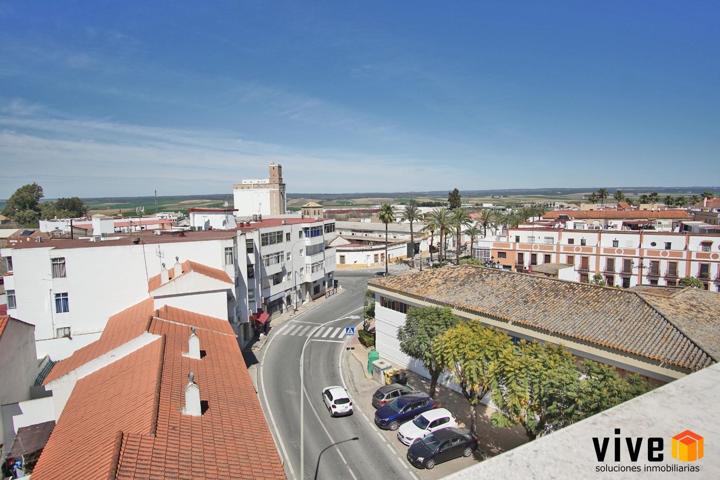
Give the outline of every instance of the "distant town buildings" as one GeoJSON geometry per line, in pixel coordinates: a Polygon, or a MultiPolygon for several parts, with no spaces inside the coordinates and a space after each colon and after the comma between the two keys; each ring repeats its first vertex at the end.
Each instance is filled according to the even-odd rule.
{"type": "Polygon", "coordinates": [[[261,215],[268,216],[285,214],[287,205],[286,188],[282,175],[282,165],[273,164],[269,165],[269,179],[246,179],[233,186],[234,208],[238,217],[249,217],[261,215]]]}
{"type": "MultiPolygon", "coordinates": [[[[385,223],[360,222],[335,221],[337,237],[330,244],[336,251],[336,265],[338,269],[369,268],[383,266],[385,262],[385,223]]],[[[411,243],[409,223],[389,223],[388,227],[388,261],[392,263],[410,258],[413,252],[411,243]]],[[[428,233],[423,231],[424,225],[416,221],[413,226],[414,233],[415,251],[423,257],[429,253],[428,233]]]]}

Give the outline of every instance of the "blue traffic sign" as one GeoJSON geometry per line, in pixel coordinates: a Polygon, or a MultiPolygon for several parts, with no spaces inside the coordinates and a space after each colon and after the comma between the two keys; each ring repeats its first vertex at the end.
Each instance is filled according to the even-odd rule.
{"type": "Polygon", "coordinates": [[[353,326],[348,326],[346,327],[345,328],[345,336],[354,336],[355,334],[355,327],[353,326]]]}

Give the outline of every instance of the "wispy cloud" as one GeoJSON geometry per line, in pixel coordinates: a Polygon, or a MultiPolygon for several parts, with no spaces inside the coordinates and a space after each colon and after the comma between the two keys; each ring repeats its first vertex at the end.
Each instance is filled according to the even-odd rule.
{"type": "Polygon", "coordinates": [[[400,184],[411,184],[420,188],[436,188],[461,176],[459,169],[422,163],[403,155],[388,156],[368,155],[353,152],[306,150],[239,137],[230,131],[168,128],[130,124],[98,119],[85,119],[49,113],[46,109],[16,101],[7,102],[0,116],[0,169],[9,173],[0,179],[0,196],[7,196],[22,182],[37,180],[43,183],[48,196],[68,195],[97,196],[146,194],[156,188],[167,194],[229,193],[233,183],[242,178],[264,176],[269,162],[276,161],[284,165],[290,191],[318,192],[339,191],[397,190],[400,184]],[[411,171],[407,166],[414,163],[411,171]]]}

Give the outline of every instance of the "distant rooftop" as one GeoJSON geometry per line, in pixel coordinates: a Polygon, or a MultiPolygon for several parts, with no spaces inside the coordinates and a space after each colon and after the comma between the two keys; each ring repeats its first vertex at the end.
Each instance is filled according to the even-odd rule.
{"type": "Polygon", "coordinates": [[[699,370],[717,361],[720,357],[720,294],[697,289],[676,294],[670,300],[663,296],[642,294],[633,291],[560,280],[542,276],[464,265],[447,267],[369,280],[369,285],[439,304],[448,306],[523,327],[626,354],[633,355],[688,371],[699,370]]]}
{"type": "Polygon", "coordinates": [[[626,219],[630,220],[635,219],[667,219],[688,220],[692,219],[692,215],[688,211],[681,209],[651,210],[634,210],[603,209],[599,210],[554,210],[546,212],[543,216],[544,219],[557,219],[562,216],[580,220],[599,219],[626,219]]]}

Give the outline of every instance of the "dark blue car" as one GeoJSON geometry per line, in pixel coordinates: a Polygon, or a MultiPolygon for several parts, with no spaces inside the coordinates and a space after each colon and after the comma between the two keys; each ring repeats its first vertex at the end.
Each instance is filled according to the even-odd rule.
{"type": "Polygon", "coordinates": [[[435,408],[436,404],[426,393],[419,393],[418,394],[406,395],[396,399],[377,410],[374,418],[376,425],[382,429],[397,430],[401,424],[412,419],[419,414],[431,409],[435,408]]]}

